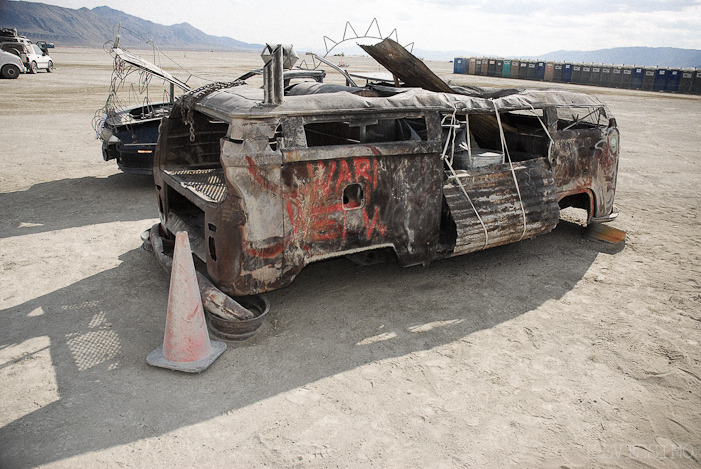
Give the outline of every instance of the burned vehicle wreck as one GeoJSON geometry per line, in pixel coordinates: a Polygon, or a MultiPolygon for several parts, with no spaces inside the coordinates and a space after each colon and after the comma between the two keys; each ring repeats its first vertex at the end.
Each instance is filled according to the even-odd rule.
{"type": "MultiPolygon", "coordinates": [[[[126,173],[151,175],[153,166],[153,154],[155,150],[161,119],[171,111],[175,98],[175,86],[186,92],[191,91],[188,85],[157,66],[123,49],[116,42],[110,50],[114,57],[114,67],[110,92],[104,106],[96,113],[93,123],[97,136],[102,142],[102,156],[105,161],[116,160],[119,169],[126,173]],[[118,96],[118,92],[126,86],[126,77],[135,72],[139,74],[140,88],[145,94],[141,103],[135,106],[126,106],[118,96]],[[170,88],[167,99],[153,103],[148,94],[149,83],[154,76],[168,83],[170,88]]],[[[134,94],[132,89],[128,94],[134,94]]]]}
{"type": "MultiPolygon", "coordinates": [[[[616,216],[614,205],[619,149],[619,131],[602,102],[588,95],[560,90],[485,90],[449,86],[433,75],[430,82],[407,75],[399,77],[408,87],[367,86],[355,87],[316,83],[300,83],[283,89],[277,53],[266,66],[264,90],[254,89],[243,83],[224,88],[213,86],[194,91],[176,102],[172,113],[163,119],[153,168],[161,223],[152,229],[151,238],[172,238],[177,231],[188,231],[193,253],[200,259],[212,284],[231,297],[259,294],[288,286],[307,263],[338,256],[361,256],[381,250],[393,252],[402,266],[423,265],[438,260],[523,240],[549,232],[558,224],[561,207],[585,209],[588,223],[607,221],[616,216]]],[[[381,46],[363,46],[382,56],[381,46]]]]}

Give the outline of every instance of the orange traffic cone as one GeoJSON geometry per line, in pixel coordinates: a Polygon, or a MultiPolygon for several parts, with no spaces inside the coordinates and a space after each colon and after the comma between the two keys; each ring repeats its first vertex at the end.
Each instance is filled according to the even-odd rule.
{"type": "Polygon", "coordinates": [[[165,331],[163,344],[147,356],[147,361],[149,365],[185,372],[201,372],[208,368],[226,349],[226,343],[210,340],[205,320],[203,307],[198,285],[187,232],[178,232],[176,236],[165,331]]]}

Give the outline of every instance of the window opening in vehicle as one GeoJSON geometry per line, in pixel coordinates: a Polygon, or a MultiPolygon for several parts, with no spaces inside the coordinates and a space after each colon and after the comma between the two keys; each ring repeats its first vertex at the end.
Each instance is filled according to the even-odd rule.
{"type": "Polygon", "coordinates": [[[217,260],[216,249],[215,241],[213,237],[209,236],[208,241],[209,253],[212,260],[215,261],[217,260]]]}
{"type": "Polygon", "coordinates": [[[383,143],[405,141],[427,141],[427,132],[425,118],[401,118],[397,119],[375,119],[359,122],[349,121],[316,122],[305,124],[304,129],[308,147],[373,143],[383,143]]]}
{"type": "Polygon", "coordinates": [[[583,129],[590,129],[600,127],[608,122],[604,108],[596,108],[592,109],[586,108],[560,108],[557,110],[558,124],[557,126],[560,131],[583,129]]]}

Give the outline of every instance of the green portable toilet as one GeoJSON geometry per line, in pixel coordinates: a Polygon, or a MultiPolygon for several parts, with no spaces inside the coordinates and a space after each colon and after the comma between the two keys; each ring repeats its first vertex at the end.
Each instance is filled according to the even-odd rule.
{"type": "Polygon", "coordinates": [[[503,61],[502,72],[501,76],[505,78],[509,78],[511,73],[511,60],[509,59],[504,59],[503,61]]]}
{"type": "Polygon", "coordinates": [[[467,73],[471,75],[474,75],[475,73],[475,64],[476,60],[474,57],[470,57],[472,58],[469,58],[469,62],[467,66],[467,73]]]}
{"type": "Polygon", "coordinates": [[[496,64],[494,74],[495,77],[500,77],[502,76],[503,68],[503,59],[496,59],[496,64]]]}
{"type": "Polygon", "coordinates": [[[519,78],[520,68],[520,59],[518,60],[512,60],[511,63],[511,69],[510,78],[519,78]]]}
{"type": "Polygon", "coordinates": [[[481,58],[477,58],[475,64],[475,75],[480,75],[482,74],[481,69],[482,71],[482,60],[481,58]]]}
{"type": "Polygon", "coordinates": [[[681,74],[680,83],[678,88],[678,92],[687,94],[691,94],[692,85],[696,69],[692,68],[685,68],[681,70],[681,74]]]}
{"type": "Polygon", "coordinates": [[[571,81],[570,82],[574,84],[581,84],[582,67],[582,63],[576,63],[572,65],[571,81]]]}
{"type": "Polygon", "coordinates": [[[657,67],[646,67],[644,72],[642,88],[644,90],[653,90],[657,69],[657,67]]]}
{"type": "Polygon", "coordinates": [[[616,87],[616,88],[621,86],[622,79],[622,75],[623,65],[611,65],[611,75],[608,87],[609,86],[612,87],[616,87]]]}

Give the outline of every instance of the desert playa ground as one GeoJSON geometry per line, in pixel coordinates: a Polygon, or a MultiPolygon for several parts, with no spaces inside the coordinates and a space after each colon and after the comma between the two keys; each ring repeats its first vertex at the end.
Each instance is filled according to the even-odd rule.
{"type": "MultiPolygon", "coordinates": [[[[701,97],[569,86],[598,96],[617,118],[623,140],[616,202],[621,214],[614,226],[628,232],[625,247],[588,240],[576,219],[564,221],[548,236],[407,270],[394,264],[360,267],[343,258],[308,266],[291,286],[267,295],[272,306],[268,321],[254,338],[231,346],[204,374],[189,375],[147,366],[145,357],[162,343],[169,279],[151,254],[141,249],[140,233],[158,220],[152,180],[119,172],[114,162],[104,162],[90,120],[106,100],[112,67],[110,56],[100,49],[54,49],[55,71],[0,82],[0,467],[511,467],[698,467],[701,460],[701,228],[700,161],[701,97]]],[[[262,64],[257,54],[174,52],[170,56],[197,75],[190,83],[231,79],[262,64]]],[[[539,83],[453,75],[451,63],[427,62],[442,77],[453,82],[491,86],[547,86],[539,83]]],[[[377,71],[369,58],[345,57],[351,71],[377,71]]],[[[340,81],[340,75],[329,73],[328,81],[340,81]]]]}

